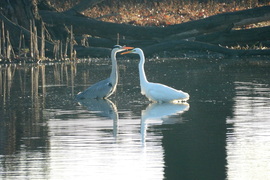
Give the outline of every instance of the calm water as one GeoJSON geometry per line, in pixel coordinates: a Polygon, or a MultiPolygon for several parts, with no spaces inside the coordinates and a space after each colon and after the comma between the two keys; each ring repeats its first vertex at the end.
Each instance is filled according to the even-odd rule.
{"type": "Polygon", "coordinates": [[[231,63],[223,63],[231,60],[214,60],[198,59],[162,59],[148,60],[145,66],[149,81],[164,83],[175,88],[184,90],[190,94],[191,98],[186,104],[151,104],[140,92],[138,77],[137,59],[127,60],[119,59],[120,79],[116,93],[108,100],[73,102],[74,95],[83,90],[91,84],[109,76],[110,70],[110,63],[109,59],[101,60],[95,59],[90,62],[78,63],[35,65],[0,65],[0,179],[137,179],[163,179],[238,180],[270,179],[270,69],[269,64],[252,63],[242,66],[231,63]]]}

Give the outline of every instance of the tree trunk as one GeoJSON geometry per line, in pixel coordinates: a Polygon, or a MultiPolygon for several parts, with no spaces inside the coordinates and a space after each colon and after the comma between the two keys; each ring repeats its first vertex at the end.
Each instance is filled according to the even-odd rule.
{"type": "MultiPolygon", "coordinates": [[[[120,40],[120,44],[129,46],[140,47],[144,50],[146,55],[151,56],[157,53],[165,51],[193,50],[200,51],[211,51],[230,56],[257,55],[269,55],[269,50],[236,50],[225,48],[225,46],[247,45],[250,46],[255,44],[259,44],[270,39],[270,26],[268,27],[240,30],[232,30],[232,28],[270,20],[270,6],[266,6],[257,8],[234,12],[220,14],[203,19],[164,27],[150,27],[134,26],[126,24],[120,24],[105,22],[83,16],[81,13],[88,8],[92,7],[96,4],[104,0],[83,0],[72,8],[64,12],[57,12],[42,1],[42,5],[38,6],[38,0],[13,0],[1,2],[2,10],[0,14],[0,18],[5,24],[7,29],[11,35],[11,43],[14,47],[18,47],[21,33],[23,33],[26,41],[30,41],[30,20],[35,22],[37,29],[37,35],[41,35],[41,21],[44,21],[46,38],[47,39],[45,47],[51,52],[54,50],[55,44],[52,39],[57,40],[68,40],[67,37],[73,37],[68,29],[72,26],[76,41],[78,45],[74,46],[78,57],[106,57],[110,55],[110,48],[120,40]],[[86,34],[90,36],[82,41],[87,41],[87,47],[80,45],[81,36],[86,34]],[[118,40],[118,36],[123,37],[118,40]]],[[[37,37],[38,41],[41,38],[37,37]]]]}
{"type": "Polygon", "coordinates": [[[120,24],[98,21],[97,20],[83,17],[73,16],[66,14],[55,12],[44,11],[40,11],[40,14],[45,22],[48,24],[52,24],[56,25],[65,24],[74,27],[74,33],[78,35],[87,33],[95,36],[109,38],[114,38],[118,33],[123,36],[125,36],[129,39],[138,39],[142,40],[151,39],[183,39],[192,37],[204,34],[212,33],[218,31],[227,31],[234,27],[251,24],[252,23],[270,20],[270,6],[261,7],[252,9],[229,13],[220,14],[203,19],[198,20],[170,26],[166,27],[147,27],[135,26],[124,24],[120,24]]]}
{"type": "MultiPolygon", "coordinates": [[[[35,60],[39,60],[39,46],[44,48],[41,52],[45,50],[45,45],[48,51],[52,51],[53,47],[53,43],[48,41],[43,42],[43,46],[41,39],[41,28],[42,24],[41,19],[39,15],[37,4],[37,0],[14,0],[12,1],[4,1],[2,5],[4,9],[0,14],[0,20],[4,23],[6,28],[5,30],[10,32],[10,39],[11,43],[15,50],[21,51],[19,49],[22,34],[24,36],[25,44],[29,49],[35,48],[35,55],[34,53],[35,60]],[[30,47],[32,44],[32,48],[30,47]]],[[[31,52],[31,50],[28,51],[31,52]]]]}
{"type": "Polygon", "coordinates": [[[210,43],[218,45],[227,46],[235,46],[239,45],[242,46],[246,45],[250,46],[258,44],[258,42],[263,42],[267,40],[270,40],[270,25],[266,27],[255,28],[251,29],[239,30],[225,31],[208,34],[195,37],[196,42],[197,41],[210,43]]]}

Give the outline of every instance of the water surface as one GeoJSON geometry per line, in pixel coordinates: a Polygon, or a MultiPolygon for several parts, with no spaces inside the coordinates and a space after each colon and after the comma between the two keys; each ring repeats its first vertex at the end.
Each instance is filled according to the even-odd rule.
{"type": "Polygon", "coordinates": [[[94,59],[90,61],[78,63],[63,63],[32,65],[1,65],[0,70],[0,169],[0,179],[156,179],[200,179],[204,180],[229,179],[270,179],[270,86],[269,65],[257,63],[245,63],[245,65],[226,63],[232,61],[201,59],[155,59],[147,60],[145,67],[148,80],[165,84],[189,93],[191,97],[187,104],[153,104],[140,94],[138,75],[138,60],[134,59],[129,60],[119,59],[120,78],[116,93],[107,100],[98,100],[75,102],[73,96],[90,85],[109,76],[110,72],[110,61],[106,59],[94,59]]]}

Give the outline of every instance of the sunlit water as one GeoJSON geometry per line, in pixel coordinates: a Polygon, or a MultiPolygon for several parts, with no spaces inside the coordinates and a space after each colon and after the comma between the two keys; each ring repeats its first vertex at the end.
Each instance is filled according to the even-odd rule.
{"type": "Polygon", "coordinates": [[[269,179],[270,177],[270,128],[270,110],[269,85],[256,82],[235,82],[236,88],[236,93],[234,109],[234,118],[227,118],[227,123],[233,127],[228,128],[227,137],[227,147],[228,175],[229,179],[269,179]]]}
{"type": "Polygon", "coordinates": [[[84,63],[67,63],[40,65],[9,65],[0,67],[0,92],[1,96],[0,113],[0,179],[177,179],[199,179],[204,180],[231,179],[270,179],[270,77],[269,65],[253,64],[243,66],[237,65],[223,64],[223,60],[193,59],[162,59],[148,60],[145,65],[146,73],[149,81],[164,83],[175,88],[184,90],[190,94],[191,98],[188,103],[180,104],[153,104],[140,94],[137,59],[119,60],[120,76],[117,92],[107,100],[98,100],[74,102],[73,96],[83,90],[91,84],[109,76],[110,68],[110,61],[97,59],[84,63]]]}

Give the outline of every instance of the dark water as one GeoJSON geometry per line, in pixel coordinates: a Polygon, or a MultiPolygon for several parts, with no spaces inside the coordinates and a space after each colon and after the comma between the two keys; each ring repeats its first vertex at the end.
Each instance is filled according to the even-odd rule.
{"type": "Polygon", "coordinates": [[[270,179],[270,69],[269,64],[253,63],[245,63],[245,65],[236,65],[227,60],[198,59],[162,59],[148,60],[145,66],[147,76],[149,81],[158,82],[183,90],[189,93],[191,97],[188,103],[179,105],[167,104],[151,104],[140,92],[138,77],[137,59],[119,61],[120,79],[116,93],[110,97],[108,101],[84,101],[77,103],[73,101],[73,96],[91,84],[109,76],[110,70],[110,61],[97,59],[84,63],[69,63],[33,65],[1,65],[0,74],[0,179],[132,179],[198,179],[202,180],[241,179],[270,179]]]}

